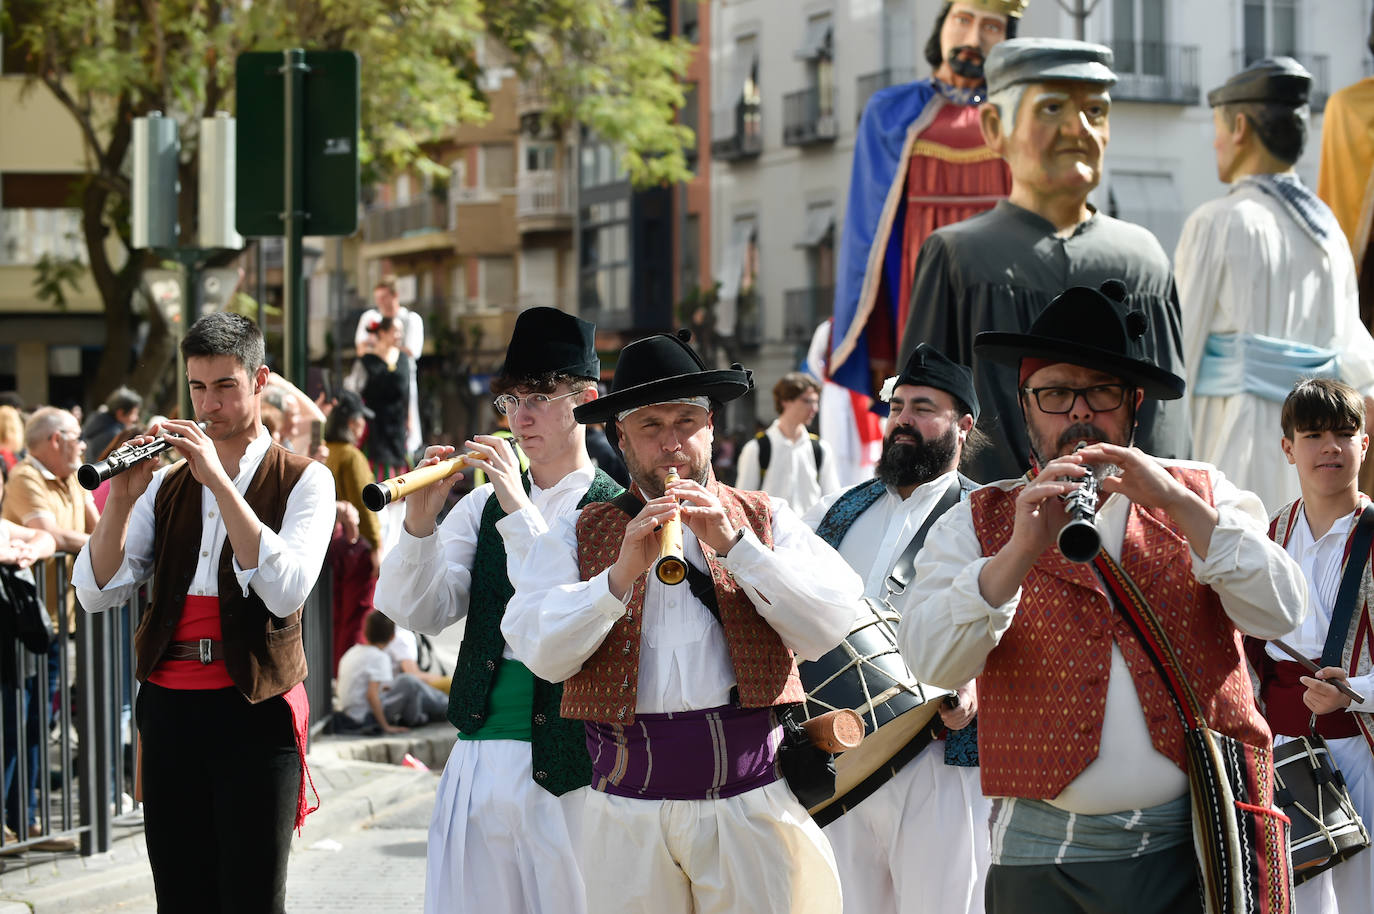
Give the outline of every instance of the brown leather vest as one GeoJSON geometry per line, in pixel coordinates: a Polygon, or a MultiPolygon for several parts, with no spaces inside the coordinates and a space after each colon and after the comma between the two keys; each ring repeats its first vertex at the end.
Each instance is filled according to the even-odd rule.
{"type": "MultiPolygon", "coordinates": [[[[284,618],[274,615],[251,589],[245,598],[232,569],[233,546],[227,539],[218,560],[218,586],[226,668],[237,689],[253,704],[284,693],[305,678],[307,670],[301,634],[301,608],[284,618]]],[[[202,488],[184,464],[169,471],[155,497],[154,593],[135,635],[138,681],[145,682],[171,642],[198,564],[202,527],[202,488]]],[[[311,461],[292,454],[276,443],[270,445],[243,498],[264,525],[280,533],[288,496],[311,461]]]]}
{"type": "MultiPolygon", "coordinates": [[[[1048,799],[1056,796],[1099,755],[1113,643],[1121,649],[1156,749],[1186,771],[1181,720],[1147,653],[1110,601],[1089,565],[1070,562],[1053,546],[1037,560],[1023,582],[1015,619],[978,675],[980,769],[985,795],[1048,799]]],[[[1180,658],[1212,728],[1256,747],[1268,747],[1273,740],[1255,704],[1241,645],[1242,635],[1225,613],[1215,592],[1193,576],[1189,544],[1166,513],[1131,505],[1119,562],[1145,595],[1180,658]]],[[[974,525],[985,556],[995,555],[1010,539],[1021,484],[1007,490],[989,485],[970,495],[974,525]]],[[[1201,470],[1171,467],[1168,471],[1209,504],[1213,504],[1210,475],[1201,470]]]]}
{"type": "MultiPolygon", "coordinates": [[[[740,705],[751,709],[798,702],[804,698],[794,657],[773,628],[760,616],[747,595],[721,563],[711,546],[700,544],[715,584],[720,616],[737,681],[740,705]]],[[[577,674],[563,684],[562,717],[608,723],[632,723],[635,716],[646,573],[635,581],[626,612],[577,674]]],[[[616,562],[627,519],[625,513],[613,503],[588,504],[577,521],[579,569],[583,580],[588,580],[616,562]]],[[[747,524],[766,547],[772,548],[770,503],[766,493],[740,491],[712,481],[712,486],[736,529],[747,524]]]]}

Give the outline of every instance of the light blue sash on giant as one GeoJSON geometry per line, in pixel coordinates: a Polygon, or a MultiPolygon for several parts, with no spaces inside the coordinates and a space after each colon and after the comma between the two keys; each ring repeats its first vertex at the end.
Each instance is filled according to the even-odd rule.
{"type": "Polygon", "coordinates": [[[1193,395],[1222,397],[1245,393],[1281,404],[1299,378],[1338,377],[1341,355],[1336,351],[1296,342],[1253,334],[1213,334],[1207,337],[1193,395]]]}

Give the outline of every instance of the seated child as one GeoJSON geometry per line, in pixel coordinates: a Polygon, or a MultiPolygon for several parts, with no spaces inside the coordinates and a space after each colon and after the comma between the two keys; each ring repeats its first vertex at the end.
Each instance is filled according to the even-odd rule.
{"type": "Polygon", "coordinates": [[[393,733],[444,718],[447,708],[447,696],[409,673],[393,674],[392,661],[386,650],[396,634],[395,622],[379,612],[372,611],[363,623],[366,643],[353,645],[344,654],[339,663],[338,687],[344,716],[359,729],[393,733]]]}

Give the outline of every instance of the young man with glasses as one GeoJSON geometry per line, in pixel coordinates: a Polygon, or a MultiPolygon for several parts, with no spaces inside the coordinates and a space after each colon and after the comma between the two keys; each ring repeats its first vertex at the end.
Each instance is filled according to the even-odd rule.
{"type": "Polygon", "coordinates": [[[1148,356],[1148,319],[1124,306],[1126,287],[1112,280],[1101,291],[1073,287],[1052,301],[1026,332],[981,332],[974,343],[981,358],[1013,369],[1031,453],[1029,473],[983,487],[946,513],[930,531],[908,592],[922,597],[904,610],[898,633],[903,655],[919,680],[953,688],[977,675],[982,793],[993,799],[991,856],[986,892],[988,914],[1053,911],[1159,914],[1200,908],[1181,720],[1145,648],[1110,600],[1095,567],[1066,559],[1055,540],[1069,518],[1063,496],[1077,490],[1090,467],[1100,489],[1093,516],[1102,550],[1135,581],[1163,627],[1213,728],[1257,748],[1269,748],[1271,733],[1254,701],[1240,633],[1267,639],[1287,634],[1307,612],[1302,570],[1267,536],[1265,511],[1255,494],[1239,489],[1209,464],[1158,459],[1132,446],[1143,401],[1181,398],[1185,382],[1148,356]]]}
{"type": "MultiPolygon", "coordinates": [[[[479,434],[464,443],[464,451],[475,452],[489,481],[461,500],[436,529],[436,518],[457,478],[449,477],[407,497],[401,540],[383,561],[374,599],[375,606],[405,628],[432,635],[463,619],[467,621],[450,693],[448,718],[461,732],[440,781],[429,835],[425,911],[431,914],[456,910],[542,914],[582,914],[585,892],[575,855],[582,805],[592,773],[582,723],[560,718],[561,685],[539,679],[516,659],[501,634],[501,622],[514,589],[507,575],[550,524],[592,502],[613,499],[622,489],[594,466],[586,452],[584,428],[573,418],[573,407],[595,400],[600,369],[592,324],[548,307],[521,312],[494,388],[496,409],[508,418],[510,433],[530,461],[524,473],[508,438],[479,434]]],[[[422,467],[452,455],[454,447],[428,448],[422,467]]]]}

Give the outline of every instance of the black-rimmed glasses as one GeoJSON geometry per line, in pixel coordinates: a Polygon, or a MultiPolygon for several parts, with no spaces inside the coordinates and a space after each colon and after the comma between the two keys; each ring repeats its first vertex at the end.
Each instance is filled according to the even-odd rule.
{"type": "Polygon", "coordinates": [[[1033,388],[1029,387],[1021,388],[1024,392],[1034,397],[1037,405],[1042,412],[1049,414],[1065,414],[1071,411],[1076,400],[1081,396],[1093,412],[1106,412],[1114,410],[1121,406],[1127,387],[1122,384],[1101,384],[1084,388],[1057,386],[1052,386],[1033,388]]]}

